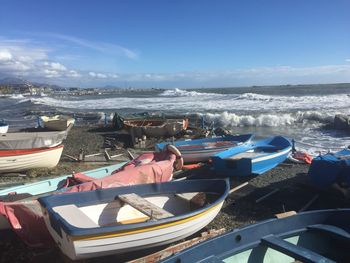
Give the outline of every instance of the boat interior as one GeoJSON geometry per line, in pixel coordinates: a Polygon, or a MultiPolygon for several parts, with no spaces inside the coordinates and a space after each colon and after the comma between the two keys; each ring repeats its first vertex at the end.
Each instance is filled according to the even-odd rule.
{"type": "Polygon", "coordinates": [[[264,156],[277,151],[280,150],[273,146],[260,146],[262,147],[257,147],[253,149],[240,153],[233,155],[230,157],[224,159],[231,160],[238,160],[244,158],[250,158],[252,159],[264,156]]]}
{"type": "Polygon", "coordinates": [[[206,194],[204,193],[192,192],[194,193],[176,194],[169,194],[145,197],[141,197],[135,194],[118,195],[113,201],[106,203],[100,203],[92,205],[78,207],[74,204],[63,205],[54,207],[53,210],[57,213],[71,225],[80,228],[92,228],[117,225],[146,222],[150,220],[158,220],[169,217],[185,214],[205,205],[207,202],[206,194]]]}

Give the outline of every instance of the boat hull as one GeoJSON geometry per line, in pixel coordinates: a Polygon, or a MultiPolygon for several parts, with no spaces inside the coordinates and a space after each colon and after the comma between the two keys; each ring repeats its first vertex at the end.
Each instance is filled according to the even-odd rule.
{"type": "Polygon", "coordinates": [[[348,251],[350,240],[350,209],[340,209],[336,210],[325,210],[302,213],[282,219],[272,219],[229,232],[196,245],[174,255],[161,262],[171,263],[180,262],[186,263],[191,262],[282,262],[349,262],[350,258],[348,251]]]}
{"type": "Polygon", "coordinates": [[[41,119],[44,125],[44,127],[50,130],[58,131],[62,131],[67,130],[67,128],[75,123],[75,119],[67,116],[62,116],[58,115],[53,117],[42,116],[41,119]]]}
{"type": "MultiPolygon", "coordinates": [[[[180,151],[185,163],[193,163],[204,162],[208,161],[210,157],[218,153],[226,150],[249,142],[253,136],[252,134],[247,134],[243,135],[231,136],[226,136],[211,138],[177,141],[169,143],[173,145],[180,151]]],[[[163,150],[168,143],[161,143],[156,145],[156,150],[163,150]]]]}
{"type": "MultiPolygon", "coordinates": [[[[189,218],[184,219],[183,222],[170,222],[169,224],[162,226],[161,225],[143,229],[142,231],[135,231],[123,235],[112,237],[108,236],[94,239],[90,238],[76,240],[71,236],[63,232],[62,238],[59,236],[55,230],[51,227],[48,228],[49,232],[58,244],[60,244],[63,253],[73,260],[104,256],[114,254],[118,254],[150,248],[165,245],[185,238],[197,232],[211,222],[218,214],[224,202],[222,202],[207,213],[193,219],[189,218]]],[[[50,218],[45,216],[45,222],[48,226],[50,223],[50,218]]]]}
{"type": "Polygon", "coordinates": [[[24,171],[35,168],[50,168],[55,167],[58,163],[60,159],[63,150],[63,146],[58,146],[51,148],[45,148],[26,150],[0,150],[0,173],[13,172],[17,172],[24,171]]]}
{"type": "Polygon", "coordinates": [[[57,132],[51,131],[53,132],[26,132],[8,133],[0,135],[0,150],[8,150],[27,149],[53,147],[60,145],[64,139],[66,139],[67,135],[67,131],[61,131],[57,132]]]}
{"type": "Polygon", "coordinates": [[[308,174],[314,184],[320,187],[328,187],[336,183],[345,187],[350,187],[350,150],[346,149],[335,153],[328,153],[324,155],[316,157],[313,159],[309,169],[308,174]]]}
{"type": "Polygon", "coordinates": [[[7,133],[9,126],[7,125],[0,125],[0,134],[2,134],[7,133]]]}
{"type": "MultiPolygon", "coordinates": [[[[39,201],[42,207],[46,225],[53,238],[60,247],[63,253],[72,259],[81,259],[134,251],[166,244],[182,239],[198,231],[212,221],[219,212],[229,191],[229,183],[227,179],[213,179],[209,180],[194,180],[171,182],[159,184],[147,184],[85,192],[40,198],[39,201]],[[216,197],[209,203],[205,202],[195,207],[191,206],[191,200],[177,195],[185,193],[209,193],[216,197]],[[137,207],[140,202],[150,202],[167,214],[163,217],[152,217],[154,213],[160,215],[158,211],[148,213],[137,207]],[[142,198],[133,204],[126,201],[120,202],[118,197],[131,193],[142,198]],[[89,202],[83,201],[88,198],[89,202]]],[[[152,208],[148,207],[145,211],[152,208]]]]}
{"type": "Polygon", "coordinates": [[[128,120],[123,123],[125,128],[126,128],[133,138],[140,138],[144,135],[151,137],[156,137],[173,136],[186,129],[188,125],[188,120],[128,120]]]}
{"type": "Polygon", "coordinates": [[[225,176],[240,176],[259,175],[266,172],[275,167],[287,158],[292,148],[291,143],[287,139],[280,136],[276,136],[263,140],[230,149],[226,151],[219,153],[211,158],[213,163],[214,168],[217,174],[225,176]]]}

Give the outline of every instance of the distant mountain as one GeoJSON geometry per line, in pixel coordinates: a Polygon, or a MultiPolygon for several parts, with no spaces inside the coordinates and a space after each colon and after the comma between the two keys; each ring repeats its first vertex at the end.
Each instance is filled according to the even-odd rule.
{"type": "Polygon", "coordinates": [[[18,78],[11,77],[7,77],[7,78],[0,79],[0,85],[16,85],[31,84],[29,81],[18,78]]]}

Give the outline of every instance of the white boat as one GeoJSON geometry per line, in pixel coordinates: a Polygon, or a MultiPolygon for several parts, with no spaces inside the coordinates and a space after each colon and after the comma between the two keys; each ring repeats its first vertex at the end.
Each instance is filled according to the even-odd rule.
{"type": "Polygon", "coordinates": [[[15,172],[23,171],[35,168],[50,168],[55,167],[58,163],[60,159],[63,149],[63,145],[55,147],[49,148],[39,148],[19,150],[0,150],[0,173],[15,172]]]}
{"type": "Polygon", "coordinates": [[[18,150],[38,148],[54,147],[60,145],[64,139],[66,139],[68,132],[68,130],[64,131],[39,132],[20,132],[0,134],[0,150],[18,150]]]}
{"type": "Polygon", "coordinates": [[[197,232],[211,222],[219,212],[229,191],[229,182],[225,179],[213,179],[211,180],[188,180],[155,184],[147,184],[68,194],[43,197],[38,199],[42,207],[45,223],[51,235],[65,255],[74,260],[128,252],[168,244],[187,237],[197,232]]]}
{"type": "Polygon", "coordinates": [[[66,130],[70,125],[74,125],[75,121],[75,119],[69,116],[61,115],[56,115],[51,117],[47,116],[41,116],[40,119],[44,125],[44,127],[51,130],[62,131],[66,130]]]}
{"type": "Polygon", "coordinates": [[[7,133],[9,126],[4,120],[0,120],[0,134],[7,133]]]}

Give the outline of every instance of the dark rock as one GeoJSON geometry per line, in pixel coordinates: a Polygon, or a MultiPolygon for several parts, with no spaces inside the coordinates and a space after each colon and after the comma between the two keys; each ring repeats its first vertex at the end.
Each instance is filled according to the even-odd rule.
{"type": "Polygon", "coordinates": [[[335,116],[334,121],[334,128],[337,129],[346,130],[350,130],[350,117],[345,115],[339,114],[335,116]]]}

